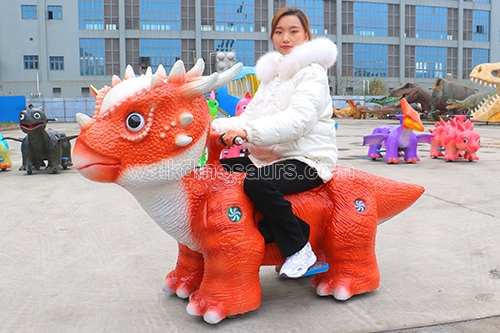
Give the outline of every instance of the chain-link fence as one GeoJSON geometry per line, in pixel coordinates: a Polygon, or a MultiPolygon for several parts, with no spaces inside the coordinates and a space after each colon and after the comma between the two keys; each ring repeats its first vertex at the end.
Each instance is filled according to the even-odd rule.
{"type": "Polygon", "coordinates": [[[76,113],[83,113],[91,116],[94,112],[95,102],[95,98],[26,98],[26,104],[32,103],[35,108],[42,107],[48,118],[56,119],[56,121],[63,122],[76,122],[76,113]]]}

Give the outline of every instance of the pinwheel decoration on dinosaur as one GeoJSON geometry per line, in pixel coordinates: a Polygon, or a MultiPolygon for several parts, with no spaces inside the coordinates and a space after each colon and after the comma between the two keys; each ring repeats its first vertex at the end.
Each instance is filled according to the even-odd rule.
{"type": "MultiPolygon", "coordinates": [[[[101,182],[114,182],[130,192],[154,221],[178,242],[178,259],[176,267],[164,278],[163,291],[176,293],[180,298],[189,298],[187,314],[203,317],[206,322],[216,324],[228,316],[246,313],[259,307],[262,295],[259,275],[260,265],[279,265],[285,261],[275,243],[266,244],[257,227],[258,220],[262,217],[243,192],[244,173],[226,173],[218,162],[222,147],[218,134],[210,133],[210,115],[204,95],[229,81],[238,74],[241,64],[237,64],[225,72],[203,77],[204,62],[200,59],[190,71],[186,72],[182,61],[176,61],[168,75],[161,65],[154,74],[136,77],[131,67],[126,70],[123,81],[114,75],[111,88],[106,86],[96,92],[96,111],[92,117],[81,114],[76,115],[81,131],[74,148],[74,165],[84,177],[101,182]],[[201,168],[195,166],[207,144],[209,153],[207,163],[201,168]]],[[[309,223],[311,227],[310,242],[320,261],[326,261],[331,269],[316,276],[311,281],[320,296],[332,295],[338,300],[346,300],[352,296],[377,289],[381,280],[375,253],[376,226],[411,206],[425,190],[419,185],[391,180],[349,168],[337,167],[331,181],[312,190],[287,196],[297,215],[309,223]]]]}

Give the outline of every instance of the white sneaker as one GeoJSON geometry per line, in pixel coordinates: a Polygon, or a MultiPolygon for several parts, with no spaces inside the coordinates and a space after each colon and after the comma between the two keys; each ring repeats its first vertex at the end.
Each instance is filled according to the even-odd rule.
{"type": "Polygon", "coordinates": [[[307,272],[308,268],[315,264],[317,259],[311,247],[309,241],[301,250],[292,255],[288,257],[283,265],[280,270],[279,274],[281,277],[292,278],[298,278],[302,276],[307,272]]]}

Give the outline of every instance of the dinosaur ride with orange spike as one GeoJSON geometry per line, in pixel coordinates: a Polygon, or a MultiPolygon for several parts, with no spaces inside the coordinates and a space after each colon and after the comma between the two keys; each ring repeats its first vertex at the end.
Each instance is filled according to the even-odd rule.
{"type": "MultiPolygon", "coordinates": [[[[178,242],[178,258],[176,266],[164,279],[163,290],[188,299],[187,312],[191,315],[202,316],[207,323],[215,324],[227,317],[252,311],[260,306],[262,296],[259,274],[261,265],[278,265],[285,262],[275,243],[266,244],[256,225],[262,216],[243,191],[244,173],[231,174],[223,170],[219,162],[220,151],[224,148],[217,135],[210,132],[210,115],[204,94],[231,80],[241,68],[241,63],[222,73],[202,76],[204,64],[201,58],[190,71],[186,72],[182,61],[176,61],[168,75],[161,65],[155,73],[136,77],[130,67],[126,69],[124,80],[114,77],[112,87],[105,87],[97,91],[96,111],[92,117],[78,113],[77,118],[81,131],[75,144],[73,156],[74,167],[85,177],[94,181],[116,183],[131,193],[154,221],[178,242]],[[209,153],[208,161],[202,168],[196,166],[207,145],[209,153]]],[[[311,231],[309,240],[319,260],[328,262],[330,270],[315,276],[312,281],[318,295],[325,296],[330,295],[339,300],[347,300],[353,295],[373,291],[379,287],[380,275],[375,253],[376,226],[411,206],[424,193],[424,188],[419,185],[395,181],[349,168],[337,167],[331,181],[310,191],[285,196],[291,202],[295,214],[310,224],[311,231]]]]}

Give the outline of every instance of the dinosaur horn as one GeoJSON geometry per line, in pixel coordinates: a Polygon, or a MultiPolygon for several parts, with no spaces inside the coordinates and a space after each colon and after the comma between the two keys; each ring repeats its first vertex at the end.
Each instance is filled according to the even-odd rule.
{"type": "Polygon", "coordinates": [[[167,75],[165,70],[162,64],[159,64],[156,73],[155,71],[155,75],[162,79],[167,79],[167,75]]]}
{"type": "Polygon", "coordinates": [[[179,60],[174,63],[167,79],[171,84],[172,82],[179,83],[184,83],[185,81],[185,76],[186,74],[183,61],[179,60]]]}
{"type": "Polygon", "coordinates": [[[113,75],[112,79],[112,83],[111,86],[113,87],[117,85],[119,83],[123,81],[116,75],[113,75]]]}
{"type": "Polygon", "coordinates": [[[204,62],[202,58],[199,58],[194,66],[186,73],[185,77],[188,78],[197,77],[201,76],[204,70],[205,63],[204,62]]]}
{"type": "Polygon", "coordinates": [[[230,81],[237,77],[239,73],[240,73],[243,66],[243,64],[242,63],[238,63],[233,66],[227,70],[221,73],[217,82],[213,88],[212,86],[213,91],[221,87],[226,84],[230,81]]]}
{"type": "Polygon", "coordinates": [[[218,82],[219,77],[218,73],[213,73],[212,75],[187,83],[183,85],[179,88],[180,94],[185,98],[189,100],[193,99],[206,93],[213,89],[214,85],[218,82]]]}
{"type": "Polygon", "coordinates": [[[167,85],[162,78],[155,74],[155,75],[152,76],[151,81],[151,86],[152,88],[157,87],[163,86],[167,85]]]}
{"type": "Polygon", "coordinates": [[[148,66],[146,70],[146,73],[143,75],[146,77],[152,77],[152,70],[150,66],[148,66]]]}
{"type": "Polygon", "coordinates": [[[83,130],[87,128],[93,124],[96,121],[85,114],[81,113],[77,113],[76,115],[76,119],[78,124],[79,125],[81,130],[83,130]]]}
{"type": "Polygon", "coordinates": [[[135,76],[135,73],[131,65],[127,65],[124,76],[124,80],[125,80],[136,77],[135,76]]]}
{"type": "Polygon", "coordinates": [[[92,93],[95,99],[96,97],[97,99],[97,96],[99,92],[98,88],[97,90],[93,85],[91,85],[89,86],[92,93]]]}

